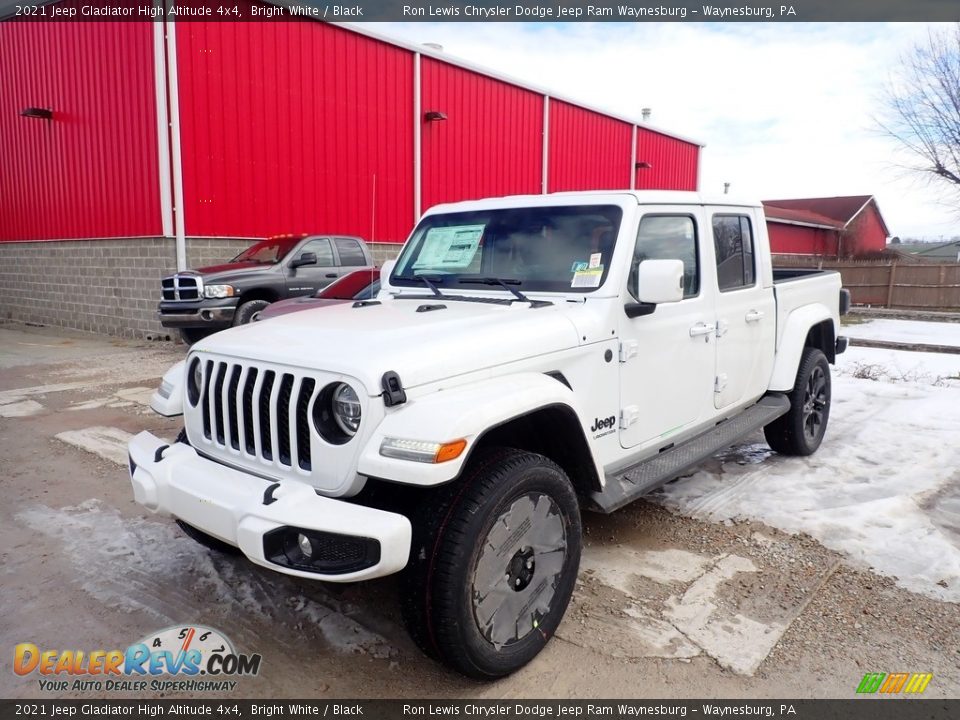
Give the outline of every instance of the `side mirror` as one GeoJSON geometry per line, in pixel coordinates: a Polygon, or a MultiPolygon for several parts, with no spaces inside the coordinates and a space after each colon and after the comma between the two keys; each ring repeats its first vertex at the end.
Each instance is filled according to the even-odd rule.
{"type": "Polygon", "coordinates": [[[397,261],[393,260],[389,260],[384,262],[380,269],[380,282],[381,288],[385,288],[389,287],[389,279],[397,261]]]}
{"type": "Polygon", "coordinates": [[[681,260],[668,259],[644,260],[639,264],[637,274],[637,286],[633,289],[640,303],[654,305],[677,302],[683,299],[684,289],[684,266],[681,260]]]}
{"type": "Polygon", "coordinates": [[[318,262],[316,253],[312,252],[304,252],[294,259],[290,266],[293,268],[310,265],[317,265],[318,262]]]}

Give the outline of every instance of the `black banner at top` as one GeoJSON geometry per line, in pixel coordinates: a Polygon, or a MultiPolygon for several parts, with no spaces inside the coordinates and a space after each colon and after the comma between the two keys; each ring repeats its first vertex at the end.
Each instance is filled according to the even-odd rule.
{"type": "Polygon", "coordinates": [[[112,21],[174,20],[178,22],[205,21],[241,22],[246,21],[291,21],[316,20],[334,22],[412,21],[419,22],[816,22],[960,21],[960,0],[786,0],[743,2],[727,0],[554,0],[378,0],[277,0],[269,2],[250,0],[10,0],[0,0],[0,18],[39,21],[112,21]]]}

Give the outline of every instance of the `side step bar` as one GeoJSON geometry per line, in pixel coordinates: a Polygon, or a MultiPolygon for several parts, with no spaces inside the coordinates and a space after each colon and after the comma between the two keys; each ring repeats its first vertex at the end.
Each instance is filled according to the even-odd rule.
{"type": "Polygon", "coordinates": [[[790,405],[789,399],[783,394],[768,394],[754,405],[679,445],[663,451],[619,473],[607,476],[604,491],[591,493],[593,508],[607,514],[637,499],[678,476],[688,469],[703,462],[717,452],[733,444],[746,435],[766,425],[788,412],[790,405]]]}

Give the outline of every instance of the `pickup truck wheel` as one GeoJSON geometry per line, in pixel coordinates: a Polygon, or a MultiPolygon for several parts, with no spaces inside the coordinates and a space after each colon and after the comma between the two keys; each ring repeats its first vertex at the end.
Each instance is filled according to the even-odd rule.
{"type": "Polygon", "coordinates": [[[184,343],[189,346],[207,337],[215,332],[215,330],[204,328],[181,328],[179,332],[184,343]]]}
{"type": "Polygon", "coordinates": [[[831,379],[828,361],[821,350],[809,347],[804,349],[794,387],[789,396],[791,406],[788,412],[764,428],[765,438],[772,449],[784,455],[806,456],[815,452],[821,444],[829,417],[831,398],[831,379]]]}
{"type": "Polygon", "coordinates": [[[402,580],[404,618],[413,638],[428,654],[466,675],[483,680],[501,677],[519,669],[537,655],[557,629],[570,600],[578,572],[581,548],[581,526],[577,496],[563,469],[542,455],[498,447],[473,457],[461,481],[437,491],[437,497],[414,518],[415,536],[411,560],[402,580]]]}
{"type": "Polygon", "coordinates": [[[241,304],[235,312],[232,325],[235,326],[244,325],[250,323],[254,314],[266,308],[270,303],[265,300],[250,300],[241,304]]]}

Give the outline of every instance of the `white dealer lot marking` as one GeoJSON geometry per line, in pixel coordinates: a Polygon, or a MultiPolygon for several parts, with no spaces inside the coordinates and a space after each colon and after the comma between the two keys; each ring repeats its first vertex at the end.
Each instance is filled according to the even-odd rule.
{"type": "Polygon", "coordinates": [[[96,409],[102,407],[114,408],[129,407],[135,405],[149,407],[151,397],[156,389],[149,387],[132,387],[118,390],[111,396],[73,403],[68,409],[72,411],[96,409]]]}
{"type": "Polygon", "coordinates": [[[752,676],[805,605],[805,601],[782,607],[769,594],[772,589],[748,591],[777,617],[765,623],[736,609],[745,591],[736,582],[738,574],[760,572],[749,558],[731,554],[711,555],[694,553],[679,549],[641,550],[624,547],[588,547],[584,549],[581,564],[582,580],[567,618],[557,635],[573,644],[595,648],[599,637],[605,655],[627,658],[664,658],[684,661],[701,654],[711,657],[720,665],[738,674],[752,676]],[[620,593],[626,596],[626,604],[619,597],[620,593]]]}
{"type": "Polygon", "coordinates": [[[57,439],[91,453],[122,466],[126,466],[128,457],[127,446],[133,435],[117,428],[97,426],[79,430],[67,431],[55,435],[57,439]]]}
{"type": "Polygon", "coordinates": [[[13,397],[15,398],[8,398],[6,402],[0,402],[0,417],[10,418],[15,417],[26,417],[38,414],[43,411],[44,407],[39,403],[32,400],[13,397]]]}

